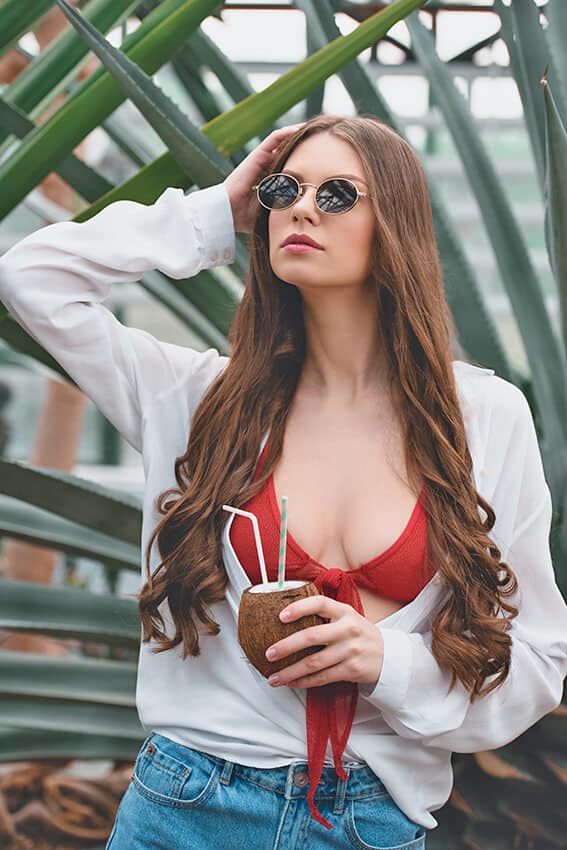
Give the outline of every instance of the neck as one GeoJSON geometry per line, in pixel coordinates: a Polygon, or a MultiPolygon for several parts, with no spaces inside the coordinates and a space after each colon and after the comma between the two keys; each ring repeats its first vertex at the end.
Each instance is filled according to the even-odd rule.
{"type": "Polygon", "coordinates": [[[385,361],[378,331],[376,297],[374,293],[350,287],[328,288],[323,294],[320,290],[314,294],[303,295],[303,306],[307,345],[306,356],[301,378],[301,385],[325,399],[335,399],[350,403],[384,390],[386,386],[386,376],[385,361]]]}

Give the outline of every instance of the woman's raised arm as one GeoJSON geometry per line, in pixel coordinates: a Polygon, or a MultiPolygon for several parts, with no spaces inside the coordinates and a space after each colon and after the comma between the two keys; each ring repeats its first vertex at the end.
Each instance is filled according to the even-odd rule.
{"type": "Polygon", "coordinates": [[[184,377],[189,377],[205,355],[190,348],[162,342],[143,330],[123,326],[103,304],[113,283],[137,281],[146,271],[157,269],[176,279],[191,277],[203,269],[230,263],[234,260],[235,231],[251,232],[258,204],[250,186],[268,171],[279,146],[301,125],[290,125],[270,133],[222,183],[185,195],[181,189],[167,188],[152,206],[126,200],[113,202],[85,223],[61,222],[44,227],[18,242],[0,258],[0,299],[19,324],[56,359],[84,392],[88,395],[133,447],[142,450],[141,420],[145,409],[157,395],[184,377]]]}
{"type": "Polygon", "coordinates": [[[19,324],[57,360],[135,449],[141,450],[141,421],[146,404],[169,385],[190,374],[202,354],[190,348],[162,342],[143,330],[123,326],[103,304],[113,283],[137,281],[147,270],[158,269],[176,279],[193,276],[203,269],[230,263],[234,257],[234,227],[230,201],[224,183],[185,195],[181,189],[167,188],[154,204],[148,206],[130,201],[115,201],[86,222],[60,222],[42,228],[18,242],[0,258],[0,299],[19,324]]]}

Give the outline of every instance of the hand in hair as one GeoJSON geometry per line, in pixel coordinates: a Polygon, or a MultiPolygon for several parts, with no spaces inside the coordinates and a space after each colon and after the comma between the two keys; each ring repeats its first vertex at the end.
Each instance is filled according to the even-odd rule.
{"type": "Polygon", "coordinates": [[[306,122],[302,122],[275,130],[270,134],[224,179],[223,184],[227,190],[231,204],[235,228],[236,232],[251,233],[258,205],[256,193],[251,190],[252,186],[257,184],[263,177],[270,173],[271,165],[279,151],[282,144],[306,122]]]}
{"type": "Polygon", "coordinates": [[[308,647],[325,644],[324,648],[305,657],[298,662],[281,670],[276,676],[268,678],[269,683],[304,688],[316,687],[340,681],[346,681],[364,684],[376,684],[381,673],[383,658],[383,640],[380,630],[351,606],[320,594],[304,598],[289,605],[280,613],[280,618],[286,612],[291,615],[285,621],[290,622],[309,614],[318,614],[330,622],[303,629],[272,645],[265,653],[271,662],[308,647]],[[275,650],[276,655],[269,655],[271,650],[275,650]]]}

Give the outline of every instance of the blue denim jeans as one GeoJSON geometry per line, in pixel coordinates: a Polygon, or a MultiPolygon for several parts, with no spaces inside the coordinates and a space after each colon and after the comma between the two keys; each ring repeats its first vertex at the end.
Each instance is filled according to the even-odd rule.
{"type": "Polygon", "coordinates": [[[179,744],[154,732],[145,741],[138,754],[132,779],[121,801],[106,850],[261,850],[394,850],[425,850],[425,829],[404,814],[369,767],[355,763],[343,765],[349,779],[341,781],[332,766],[325,766],[315,800],[317,807],[334,828],[329,830],[311,818],[306,799],[308,791],[307,761],[298,759],[285,766],[267,769],[244,766],[179,744]]]}

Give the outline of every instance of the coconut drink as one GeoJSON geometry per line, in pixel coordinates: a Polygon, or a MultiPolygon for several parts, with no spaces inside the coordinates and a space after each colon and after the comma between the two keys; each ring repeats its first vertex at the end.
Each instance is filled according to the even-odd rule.
{"type": "Polygon", "coordinates": [[[266,678],[284,668],[290,666],[305,656],[320,650],[324,646],[312,646],[270,662],[265,655],[266,650],[273,644],[299,630],[327,622],[318,615],[308,615],[288,623],[283,623],[279,617],[280,612],[290,604],[298,599],[319,594],[318,588],[310,581],[284,581],[284,589],[278,589],[278,582],[271,582],[250,586],[244,590],[240,602],[238,618],[238,640],[249,661],[266,678]]]}
{"type": "Polygon", "coordinates": [[[274,661],[269,661],[265,655],[266,650],[273,644],[294,633],[308,627],[325,623],[325,619],[315,614],[302,617],[289,623],[283,623],[279,616],[280,612],[294,601],[308,596],[319,595],[319,590],[312,582],[299,580],[285,580],[285,564],[287,513],[287,496],[282,499],[278,580],[270,582],[268,579],[257,519],[254,514],[223,504],[223,509],[247,517],[252,522],[262,578],[262,583],[250,586],[243,591],[240,602],[238,616],[238,640],[246,656],[252,665],[266,678],[284,668],[292,665],[304,657],[320,650],[324,646],[312,646],[274,661]]]}

